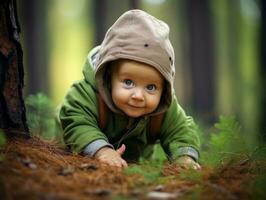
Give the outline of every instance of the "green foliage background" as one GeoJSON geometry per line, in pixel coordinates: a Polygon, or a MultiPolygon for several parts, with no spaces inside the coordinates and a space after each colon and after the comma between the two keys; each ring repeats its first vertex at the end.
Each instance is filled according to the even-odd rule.
{"type": "Polygon", "coordinates": [[[30,134],[34,136],[38,136],[44,139],[56,139],[60,141],[62,141],[62,133],[60,129],[59,120],[58,122],[57,112],[58,112],[54,106],[51,99],[43,93],[38,93],[35,95],[30,95],[26,98],[25,102],[26,106],[26,113],[28,125],[30,130],[30,134]]]}

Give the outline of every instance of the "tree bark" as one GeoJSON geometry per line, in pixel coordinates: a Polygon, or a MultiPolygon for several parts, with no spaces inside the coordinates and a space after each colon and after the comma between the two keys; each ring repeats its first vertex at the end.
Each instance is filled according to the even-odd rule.
{"type": "Polygon", "coordinates": [[[16,4],[16,0],[2,0],[0,6],[0,128],[6,130],[10,130],[7,132],[21,132],[26,135],[29,135],[28,127],[26,123],[25,106],[24,104],[22,91],[24,82],[23,62],[22,61],[23,54],[21,46],[19,40],[19,35],[20,29],[17,17],[16,4]]]}
{"type": "Polygon", "coordinates": [[[209,5],[208,0],[195,1],[191,0],[187,0],[188,25],[189,41],[190,42],[189,49],[189,63],[191,71],[192,91],[192,108],[200,118],[204,122],[211,123],[215,120],[214,105],[214,100],[215,96],[214,91],[214,79],[215,81],[214,68],[213,41],[212,37],[213,37],[210,19],[209,5]]]}

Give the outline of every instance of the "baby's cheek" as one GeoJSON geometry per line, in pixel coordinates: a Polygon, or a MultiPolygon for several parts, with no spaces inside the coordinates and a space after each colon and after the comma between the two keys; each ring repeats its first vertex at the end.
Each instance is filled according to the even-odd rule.
{"type": "Polygon", "coordinates": [[[116,89],[116,90],[112,92],[112,97],[114,101],[117,101],[121,103],[125,101],[127,101],[127,95],[128,97],[127,91],[126,91],[122,89],[116,89]]]}
{"type": "Polygon", "coordinates": [[[154,96],[154,97],[149,99],[149,103],[147,104],[149,104],[149,108],[153,110],[154,110],[158,107],[160,100],[159,96],[154,96]]]}

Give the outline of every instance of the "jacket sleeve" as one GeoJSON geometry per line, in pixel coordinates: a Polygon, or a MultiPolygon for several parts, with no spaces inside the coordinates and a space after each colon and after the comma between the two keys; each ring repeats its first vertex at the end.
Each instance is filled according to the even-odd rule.
{"type": "MultiPolygon", "coordinates": [[[[108,141],[108,139],[104,133],[102,133],[98,125],[98,105],[96,96],[96,92],[94,90],[91,85],[84,80],[82,80],[72,85],[72,86],[64,99],[64,101],[60,110],[59,116],[63,130],[64,134],[64,140],[66,144],[70,147],[73,152],[79,153],[87,149],[87,151],[94,151],[98,149],[103,145],[107,146],[111,146],[108,141]],[[87,146],[90,146],[89,150],[88,150],[87,146]]],[[[89,153],[93,154],[94,152],[89,153]]]]}
{"type": "Polygon", "coordinates": [[[198,132],[198,128],[191,117],[187,116],[184,111],[178,103],[176,97],[174,96],[173,100],[167,112],[166,112],[165,116],[161,130],[160,141],[163,148],[166,153],[169,157],[169,159],[174,160],[183,155],[187,155],[191,157],[197,162],[199,155],[200,142],[198,132]]]}

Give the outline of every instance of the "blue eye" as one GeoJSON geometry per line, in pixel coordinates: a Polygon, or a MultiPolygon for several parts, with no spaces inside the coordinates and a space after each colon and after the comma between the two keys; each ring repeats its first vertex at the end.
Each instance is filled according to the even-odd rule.
{"type": "Polygon", "coordinates": [[[134,86],[134,85],[133,81],[129,79],[125,79],[124,81],[123,79],[123,83],[128,87],[130,87],[134,86]]]}
{"type": "Polygon", "coordinates": [[[146,87],[148,91],[155,91],[156,90],[156,86],[153,84],[151,84],[146,87]]]}

